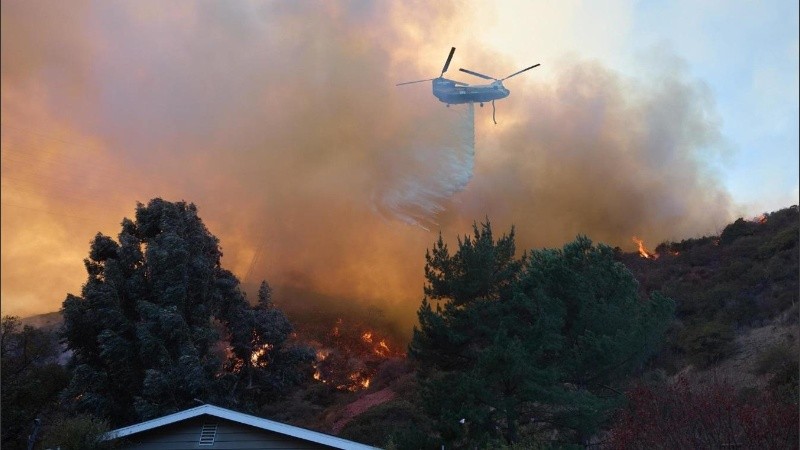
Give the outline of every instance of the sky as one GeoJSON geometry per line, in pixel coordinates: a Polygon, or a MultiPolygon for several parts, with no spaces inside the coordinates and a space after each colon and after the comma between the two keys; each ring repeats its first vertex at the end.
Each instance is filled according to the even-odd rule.
{"type": "Polygon", "coordinates": [[[122,0],[113,2],[10,0],[2,2],[2,244],[2,313],[24,316],[58,310],[67,293],[80,294],[89,242],[98,231],[116,238],[123,218],[133,216],[137,203],[158,197],[195,203],[205,224],[221,241],[224,265],[249,287],[266,278],[276,289],[276,302],[310,309],[349,305],[410,329],[423,294],[424,253],[441,234],[452,246],[478,222],[490,220],[498,236],[514,227],[519,250],[561,246],[580,235],[633,252],[635,235],[653,249],[659,242],[716,234],[735,217],[750,218],[798,203],[798,4],[792,1],[471,1],[403,2],[343,1],[171,2],[122,0]],[[496,104],[496,125],[490,107],[445,106],[432,96],[427,82],[397,87],[396,83],[438,76],[451,45],[457,48],[447,77],[471,83],[483,81],[457,71],[459,66],[500,78],[538,62],[541,66],[504,82],[512,95],[496,104]]]}

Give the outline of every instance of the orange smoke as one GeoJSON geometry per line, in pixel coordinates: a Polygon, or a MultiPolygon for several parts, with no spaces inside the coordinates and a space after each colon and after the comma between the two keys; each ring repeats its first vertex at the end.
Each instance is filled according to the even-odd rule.
{"type": "MultiPolygon", "coordinates": [[[[31,314],[58,310],[67,292],[78,294],[86,276],[82,261],[97,230],[116,237],[122,217],[133,215],[135,203],[157,197],[194,202],[210,231],[219,238],[225,254],[222,265],[244,280],[251,294],[263,278],[275,287],[275,304],[287,311],[291,303],[319,311],[340,304],[354,305],[346,317],[378,317],[396,326],[397,334],[409,337],[424,284],[424,256],[440,229],[446,241],[469,231],[473,221],[489,216],[498,234],[515,225],[519,249],[562,245],[582,233],[596,241],[621,246],[634,232],[665,239],[707,232],[729,215],[730,199],[719,183],[705,178],[699,152],[713,151],[720,129],[704,85],[674,65],[656,68],[656,81],[631,79],[599,63],[568,58],[547,63],[549,78],[518,78],[513,95],[499,105],[505,122],[495,127],[485,109],[475,117],[476,150],[469,184],[429,213],[433,233],[377,214],[374,195],[391,191],[404,202],[414,190],[451,193],[440,181],[454,175],[446,170],[453,150],[418,139],[422,130],[434,134],[449,123],[454,110],[433,99],[427,87],[396,89],[395,82],[429,77],[441,68],[443,55],[451,45],[459,45],[453,64],[504,74],[521,68],[465,30],[486,20],[453,2],[428,2],[407,6],[401,2],[325,2],[325,6],[266,2],[257,7],[241,2],[184,3],[161,11],[133,2],[113,2],[102,15],[94,7],[56,6],[44,8],[36,2],[3,2],[2,50],[2,294],[4,313],[31,314]]],[[[390,339],[385,349],[373,333],[371,354],[397,354],[390,339]]]]}

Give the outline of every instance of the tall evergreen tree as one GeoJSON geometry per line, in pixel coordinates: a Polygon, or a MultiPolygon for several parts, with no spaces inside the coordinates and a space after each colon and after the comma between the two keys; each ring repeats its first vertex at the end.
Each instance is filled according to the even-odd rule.
{"type": "Polygon", "coordinates": [[[0,366],[2,370],[0,393],[2,407],[0,411],[0,436],[3,449],[22,449],[27,448],[29,436],[34,434],[34,420],[41,419],[56,408],[60,392],[68,383],[68,373],[58,362],[60,350],[56,333],[22,324],[18,318],[13,316],[4,316],[0,325],[0,366]]]}
{"type": "Polygon", "coordinates": [[[518,441],[522,432],[529,434],[544,429],[557,429],[561,438],[579,441],[595,433],[618,398],[613,385],[650,355],[660,340],[672,314],[673,302],[657,294],[645,302],[638,298],[636,281],[625,267],[614,261],[612,248],[593,244],[584,236],[558,250],[543,249],[515,258],[514,230],[495,241],[489,222],[475,227],[473,236],[458,240],[458,250],[451,255],[441,236],[427,256],[425,295],[419,310],[419,327],[415,329],[408,353],[419,365],[427,412],[437,420],[442,438],[454,445],[464,442],[489,444],[493,440],[518,441]]]}
{"type": "MultiPolygon", "coordinates": [[[[290,373],[281,379],[297,381],[314,355],[308,349],[287,346],[286,338],[292,329],[285,316],[276,309],[248,303],[235,276],[221,267],[219,241],[206,229],[193,204],[153,199],[146,206],[138,203],[135,222],[124,218],[117,242],[99,233],[92,241],[89,256],[85,261],[88,277],[80,297],[68,294],[62,309],[64,319],[63,336],[73,354],[71,382],[64,396],[76,410],[109,419],[113,426],[153,417],[193,405],[198,400],[223,404],[236,403],[242,379],[253,380],[253,373],[290,373]],[[250,362],[261,358],[271,358],[277,361],[275,365],[255,365],[250,362]],[[219,351],[222,338],[229,338],[231,351],[219,351]],[[294,358],[273,356],[291,354],[294,358]]],[[[277,389],[269,385],[269,393],[277,396],[277,389]]],[[[266,395],[251,401],[268,401],[266,395]]],[[[270,380],[269,376],[262,375],[260,380],[270,380]]]]}

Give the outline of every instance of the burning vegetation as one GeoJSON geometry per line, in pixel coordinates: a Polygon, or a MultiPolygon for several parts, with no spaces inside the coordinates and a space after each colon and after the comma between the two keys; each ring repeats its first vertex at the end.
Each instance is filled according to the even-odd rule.
{"type": "Polygon", "coordinates": [[[656,260],[663,255],[667,254],[673,256],[678,256],[680,253],[675,244],[668,242],[661,243],[656,248],[654,252],[650,252],[646,247],[642,239],[635,237],[632,237],[632,241],[637,244],[637,248],[639,256],[645,259],[656,260]]]}
{"type": "MultiPolygon", "coordinates": [[[[673,325],[672,307],[682,327],[665,335],[664,349],[650,361],[657,370],[683,371],[690,364],[700,370],[722,370],[749,340],[741,339],[737,329],[763,330],[773,335],[775,321],[795,320],[788,312],[797,305],[798,213],[795,206],[757,219],[738,219],[717,235],[660,244],[651,252],[640,238],[633,237],[638,249],[627,252],[593,244],[585,237],[557,251],[536,253],[525,263],[515,260],[513,236],[494,241],[488,223],[452,254],[441,241],[428,259],[426,295],[435,301],[454,301],[453,292],[470,294],[460,313],[454,308],[435,308],[425,299],[420,309],[421,332],[411,338],[409,362],[404,357],[403,337],[370,309],[321,308],[319,303],[297,302],[311,307],[290,322],[272,303],[270,286],[262,282],[257,305],[249,304],[236,288],[221,292],[236,309],[219,311],[220,318],[177,316],[174,308],[138,305],[151,315],[130,319],[128,326],[152,331],[144,340],[102,339],[106,361],[120,366],[133,360],[125,352],[171,346],[182,327],[167,327],[162,324],[212,324],[212,328],[195,330],[202,335],[222,338],[199,349],[226,362],[217,373],[206,373],[185,357],[133,374],[148,382],[135,386],[130,375],[136,366],[121,372],[107,371],[107,366],[87,367],[95,377],[63,373],[61,384],[51,374],[34,388],[52,387],[51,408],[61,408],[65,398],[84,411],[96,405],[88,401],[100,395],[124,409],[133,402],[123,397],[135,387],[150,399],[152,408],[184,408],[164,392],[180,392],[188,382],[201,383],[201,396],[187,397],[234,402],[239,409],[378,446],[401,441],[397,448],[436,448],[459,416],[465,422],[447,446],[455,447],[490,438],[510,443],[553,436],[577,442],[583,438],[557,422],[559,412],[602,404],[612,391],[621,396],[625,386],[640,377],[634,366],[619,374],[618,355],[641,351],[638,338],[650,332],[652,342],[673,325]],[[526,313],[570,295],[587,292],[585,288],[613,290],[602,297],[627,306],[597,310],[595,303],[576,302],[577,312],[561,307],[536,310],[545,320],[535,324],[526,313]],[[548,399],[516,397],[524,408],[502,415],[510,397],[503,394],[510,382],[522,392],[554,392],[548,399]],[[613,382],[590,389],[575,390],[574,373],[586,380],[605,366],[613,382]],[[474,289],[485,268],[505,267],[504,278],[474,289]],[[577,316],[590,324],[566,331],[546,324],[575,322],[577,316]],[[612,336],[613,346],[597,345],[596,336],[612,336]],[[502,301],[483,302],[486,291],[502,301]],[[613,286],[606,282],[617,278],[632,281],[613,286]],[[486,258],[473,258],[475,251],[485,252],[486,258]],[[554,376],[539,376],[544,367],[554,376]],[[609,331],[608,323],[625,325],[609,331]],[[523,267],[541,260],[552,263],[523,267]],[[538,352],[549,345],[552,353],[538,352]]],[[[615,412],[609,438],[618,446],[647,447],[673,436],[704,436],[693,425],[699,422],[718,437],[723,435],[714,427],[738,424],[728,442],[766,449],[767,440],[786,437],[786,442],[796,442],[797,381],[796,334],[786,334],[759,355],[756,373],[769,376],[769,396],[744,396],[727,388],[702,390],[689,386],[646,383],[625,393],[628,407],[615,412]],[[708,404],[727,406],[713,411],[702,411],[708,404]],[[701,413],[697,420],[683,420],[694,412],[701,413]]],[[[80,345],[113,335],[124,311],[98,309],[93,323],[84,318],[109,290],[130,286],[118,269],[127,248],[100,236],[91,244],[89,280],[81,298],[68,295],[64,310],[65,327],[74,335],[71,350],[93,351],[80,345]]],[[[4,321],[4,368],[31,361],[15,342],[27,342],[32,329],[18,330],[12,320],[4,321]]],[[[13,377],[4,377],[3,392],[30,388],[13,377]]],[[[583,426],[601,430],[593,410],[582,416],[583,426]]],[[[138,411],[132,409],[127,416],[111,417],[115,424],[129,423],[138,411]]],[[[33,347],[47,363],[56,357],[46,348],[33,347]]],[[[172,289],[152,293],[163,302],[171,299],[172,289]]],[[[148,353],[141,353],[135,360],[160,363],[148,353]]],[[[215,286],[237,286],[235,279],[223,278],[215,286]]],[[[36,395],[22,392],[20,410],[36,395]]],[[[146,214],[141,215],[145,230],[155,228],[146,214]]],[[[171,282],[183,287],[183,278],[171,282]]]]}
{"type": "Polygon", "coordinates": [[[638,248],[639,255],[643,258],[648,259],[657,259],[660,255],[656,253],[652,253],[647,250],[644,244],[643,240],[635,236],[632,237],[632,241],[637,244],[638,248]]]}
{"type": "Polygon", "coordinates": [[[301,332],[316,349],[316,358],[313,377],[316,381],[333,386],[338,390],[354,392],[368,388],[380,364],[390,358],[406,356],[404,352],[399,350],[399,345],[393,342],[389,337],[362,323],[348,322],[338,317],[335,322],[326,329],[320,326],[304,328],[301,332]]]}

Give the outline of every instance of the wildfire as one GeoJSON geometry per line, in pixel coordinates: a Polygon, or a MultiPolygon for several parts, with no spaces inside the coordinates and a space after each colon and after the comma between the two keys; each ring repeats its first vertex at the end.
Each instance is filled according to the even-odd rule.
{"type": "Polygon", "coordinates": [[[390,347],[386,344],[385,340],[382,340],[375,346],[374,351],[375,353],[380,356],[386,357],[390,356],[391,352],[390,347]]]}
{"type": "Polygon", "coordinates": [[[267,362],[259,363],[259,359],[273,348],[273,344],[266,344],[253,352],[250,359],[253,366],[265,366],[267,362]]]}
{"type": "MultiPolygon", "coordinates": [[[[372,349],[375,354],[382,357],[387,357],[391,356],[392,352],[385,339],[382,339],[376,343],[372,349]]],[[[373,344],[374,340],[374,333],[368,330],[364,332],[361,336],[362,341],[368,344],[373,344]]]]}
{"type": "Polygon", "coordinates": [[[363,374],[359,372],[353,372],[347,377],[351,383],[348,385],[343,385],[337,386],[338,389],[343,390],[347,390],[351,392],[355,392],[362,389],[366,389],[369,387],[371,379],[363,374]]]}
{"type": "Polygon", "coordinates": [[[379,331],[365,327],[363,324],[351,324],[339,318],[316,344],[316,360],[313,364],[313,379],[319,382],[324,383],[340,391],[357,392],[370,387],[372,378],[377,372],[377,368],[386,359],[403,355],[403,353],[394,348],[391,339],[385,336],[379,331]]]}
{"type": "Polygon", "coordinates": [[[755,217],[752,221],[760,224],[764,224],[767,222],[767,218],[766,214],[763,214],[763,213],[757,217],[755,217]]]}
{"type": "Polygon", "coordinates": [[[651,253],[647,251],[642,240],[634,236],[631,240],[638,245],[638,250],[641,257],[648,259],[658,259],[658,254],[651,253]]]}
{"type": "Polygon", "coordinates": [[[331,350],[325,349],[321,349],[316,351],[316,361],[313,366],[315,370],[313,377],[314,380],[320,381],[323,383],[327,383],[327,380],[323,379],[319,364],[326,359],[331,352],[331,350]]]}

